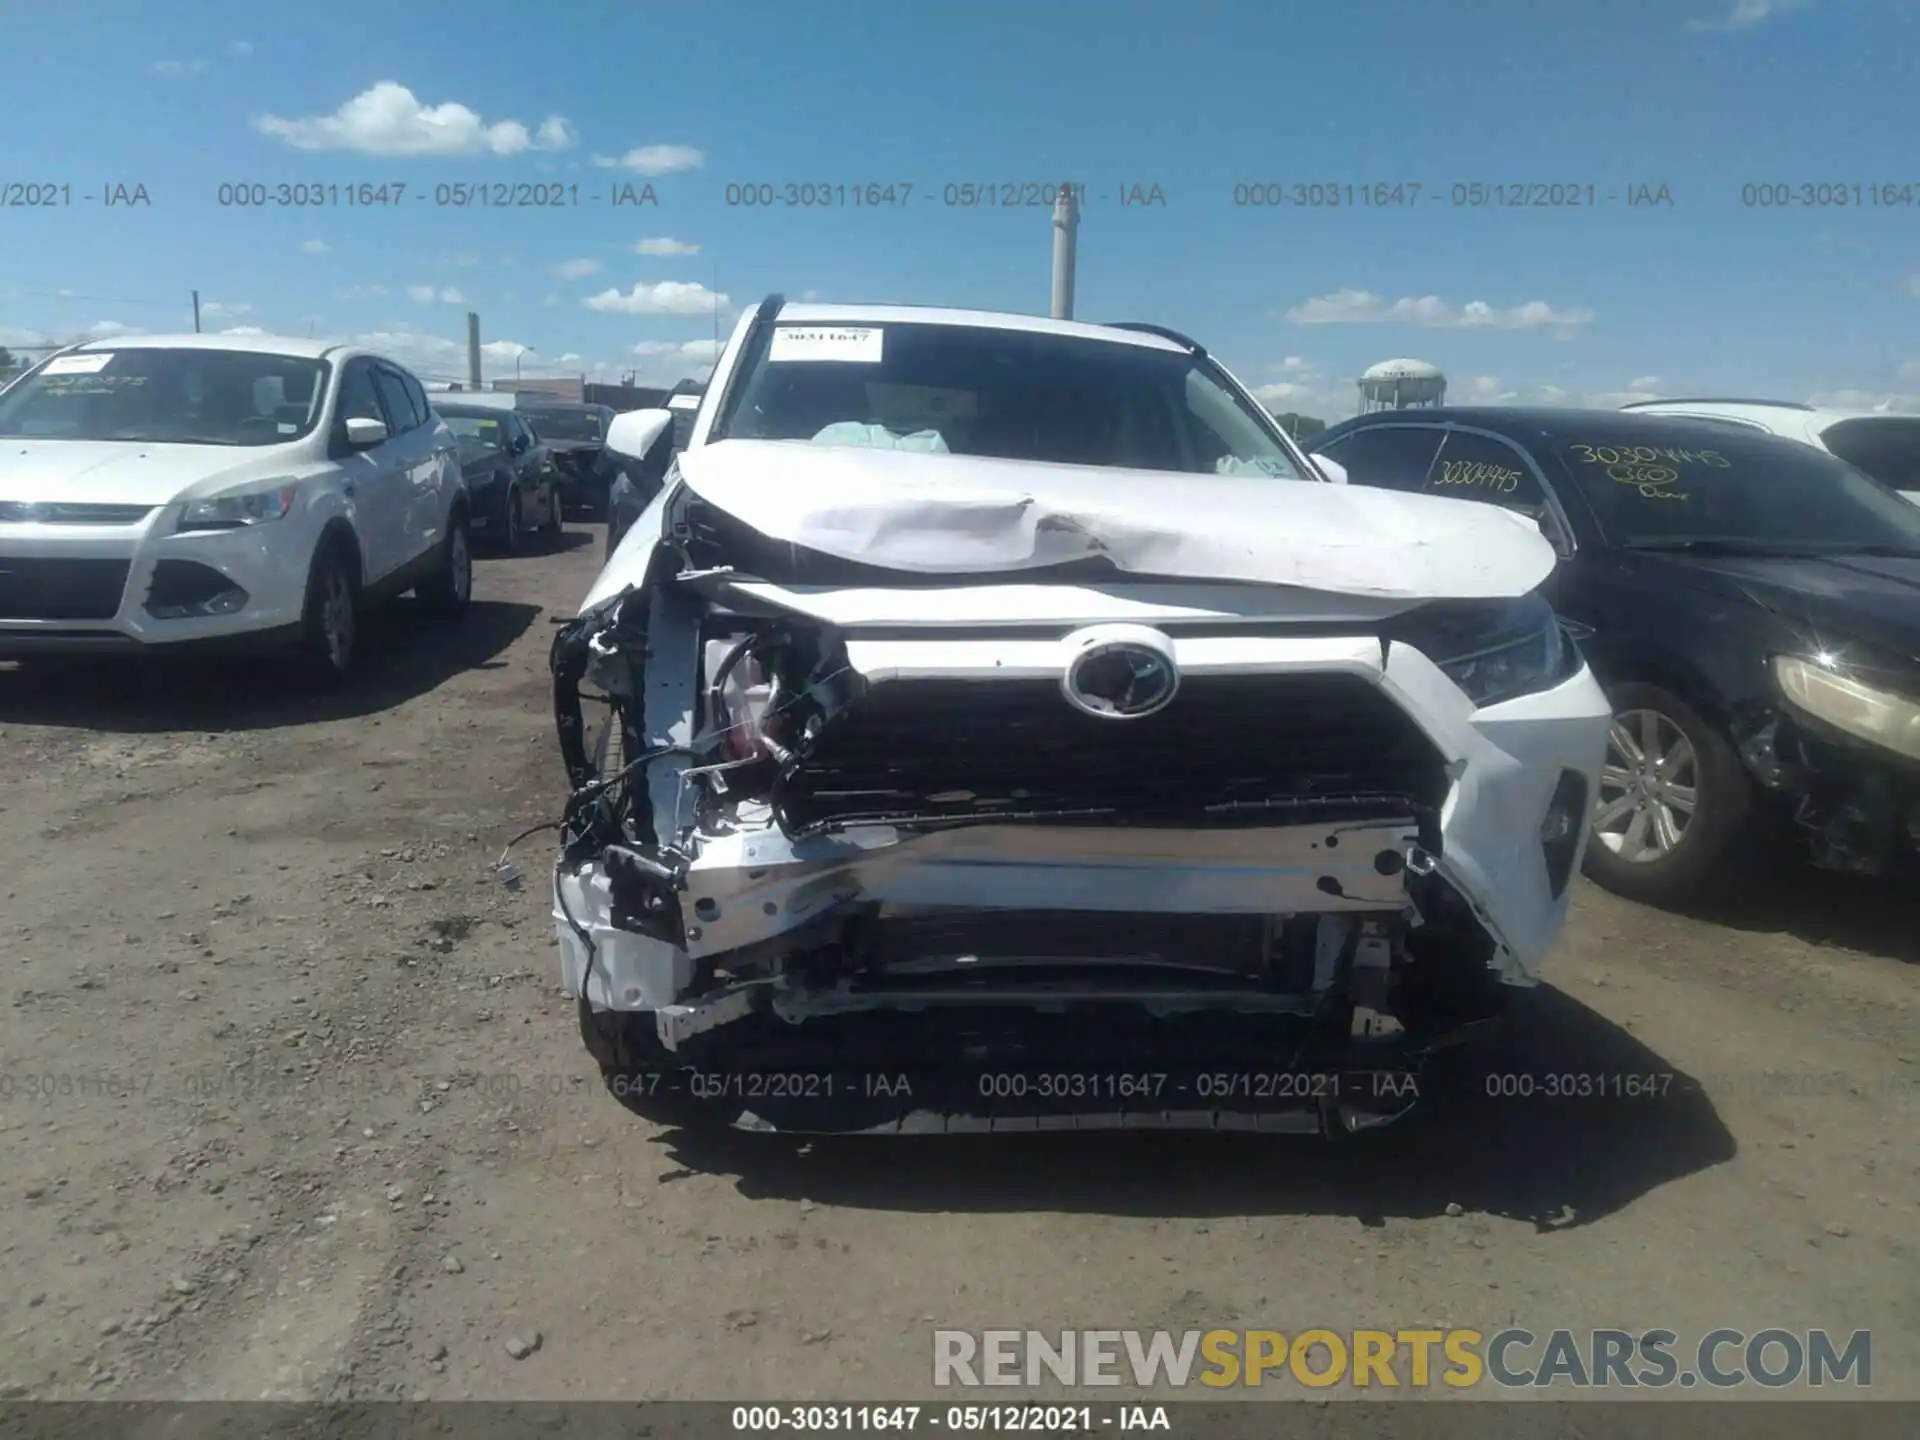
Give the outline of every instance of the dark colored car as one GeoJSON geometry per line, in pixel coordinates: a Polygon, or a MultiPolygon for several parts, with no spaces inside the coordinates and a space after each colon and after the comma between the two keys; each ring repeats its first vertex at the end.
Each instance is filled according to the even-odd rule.
{"type": "Polygon", "coordinates": [[[612,478],[608,491],[606,557],[611,558],[626,533],[664,487],[673,458],[681,451],[690,428],[690,415],[697,409],[698,397],[693,396],[691,405],[684,403],[677,407],[668,402],[675,421],[655,438],[643,457],[629,456],[610,446],[602,458],[612,478]]]}
{"type": "Polygon", "coordinates": [[[531,402],[523,393],[514,414],[530,422],[551,454],[560,478],[563,504],[588,512],[593,519],[605,513],[611,476],[601,462],[607,427],[616,412],[604,405],[547,401],[531,402]]]}
{"type": "Polygon", "coordinates": [[[563,523],[557,471],[549,448],[518,411],[448,402],[434,404],[456,437],[472,507],[472,529],[476,539],[510,555],[524,550],[528,534],[536,530],[552,539],[560,535],[563,523]]]}
{"type": "Polygon", "coordinates": [[[1845,461],[1811,447],[1706,421],[1593,409],[1448,408],[1368,414],[1331,427],[1307,448],[1343,467],[1350,482],[1503,505],[1534,517],[1562,557],[1547,592],[1614,702],[1617,719],[1595,809],[1587,873],[1618,892],[1660,903],[1688,899],[1762,848],[1756,841],[1792,835],[1821,867],[1873,874],[1908,868],[1920,847],[1920,510],[1845,461]]]}

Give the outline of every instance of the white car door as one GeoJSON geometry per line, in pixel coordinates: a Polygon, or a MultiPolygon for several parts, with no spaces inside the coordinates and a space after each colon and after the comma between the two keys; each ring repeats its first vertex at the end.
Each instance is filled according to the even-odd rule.
{"type": "Polygon", "coordinates": [[[373,363],[361,357],[348,361],[342,376],[336,412],[336,435],[343,435],[345,421],[356,418],[377,420],[389,426],[389,437],[378,446],[345,452],[339,461],[343,474],[342,489],[351,507],[352,522],[361,542],[365,582],[376,581],[391,573],[406,557],[400,539],[404,525],[402,503],[403,483],[397,456],[401,438],[390,433],[393,422],[382,402],[373,363]]]}
{"type": "Polygon", "coordinates": [[[423,405],[416,409],[406,378],[396,369],[382,364],[376,368],[376,381],[396,427],[405,426],[392,440],[399,515],[395,542],[401,565],[413,560],[428,550],[437,540],[442,487],[441,455],[434,441],[435,423],[431,411],[423,405]]]}

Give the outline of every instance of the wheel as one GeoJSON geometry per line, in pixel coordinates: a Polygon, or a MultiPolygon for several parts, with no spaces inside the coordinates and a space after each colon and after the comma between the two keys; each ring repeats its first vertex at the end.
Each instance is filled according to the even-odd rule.
{"type": "Polygon", "coordinates": [[[323,541],[310,566],[295,662],[304,679],[324,685],[340,683],[351,673],[359,655],[358,631],[359,595],[357,568],[345,542],[331,538],[323,541]]]}
{"type": "Polygon", "coordinates": [[[665,1076],[685,1063],[661,1044],[651,1015],[596,1014],[583,998],[577,1004],[581,1038],[600,1070],[606,1090],[631,1111],[657,1123],[693,1130],[716,1120],[715,1108],[664,1082],[665,1076]]]}
{"type": "Polygon", "coordinates": [[[1748,843],[1755,806],[1753,788],[1731,743],[1683,699],[1657,686],[1630,682],[1610,689],[1614,718],[1594,811],[1584,870],[1595,882],[1630,898],[1660,905],[1692,900],[1728,878],[1752,854],[1748,843]]]}
{"type": "Polygon", "coordinates": [[[520,554],[524,547],[524,515],[521,495],[517,488],[509,487],[503,508],[501,548],[509,556],[520,554]]]}
{"type": "Polygon", "coordinates": [[[561,495],[558,485],[549,486],[546,516],[541,532],[549,541],[558,542],[564,533],[563,504],[561,495]]]}
{"type": "Polygon", "coordinates": [[[415,592],[422,605],[433,615],[444,618],[456,617],[465,611],[471,599],[472,563],[467,517],[464,511],[456,511],[450,518],[440,563],[431,577],[417,585],[415,592]]]}

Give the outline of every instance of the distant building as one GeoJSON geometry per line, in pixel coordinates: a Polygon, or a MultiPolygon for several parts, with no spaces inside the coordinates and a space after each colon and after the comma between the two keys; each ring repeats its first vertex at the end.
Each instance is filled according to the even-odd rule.
{"type": "Polygon", "coordinates": [[[492,387],[496,392],[511,393],[528,393],[568,402],[581,403],[584,399],[585,383],[583,377],[536,377],[513,380],[496,380],[492,387]]]}
{"type": "Polygon", "coordinates": [[[1382,410],[1437,407],[1445,404],[1446,378],[1439,368],[1427,362],[1407,357],[1380,362],[1368,368],[1359,379],[1359,413],[1364,414],[1382,410]]]}

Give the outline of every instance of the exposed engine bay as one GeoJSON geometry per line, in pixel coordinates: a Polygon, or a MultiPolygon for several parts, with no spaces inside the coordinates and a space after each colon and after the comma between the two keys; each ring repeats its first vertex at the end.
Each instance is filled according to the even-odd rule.
{"type": "MultiPolygon", "coordinates": [[[[1409,1109],[1426,1056],[1482,1032],[1539,956],[1523,925],[1502,926],[1463,881],[1488,872],[1472,855],[1448,869],[1446,819],[1461,812],[1462,774],[1493,783],[1523,778],[1512,757],[1450,755],[1395,696],[1433,668],[1381,619],[1227,627],[1200,618],[902,628],[894,611],[914,608],[900,578],[756,537],[682,491],[640,576],[560,630],[552,652],[557,722],[571,787],[553,893],[564,970],[590,1050],[627,1084],[706,1086],[737,1122],[787,1129],[893,1129],[1165,1124],[1352,1131],[1409,1109]],[[850,1102],[854,1120],[824,1121],[824,1098],[850,1102]],[[843,621],[852,594],[866,619],[843,621]]],[[[1531,866],[1549,939],[1584,835],[1581,773],[1551,768],[1524,778],[1532,852],[1490,860],[1531,866]]]]}

